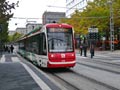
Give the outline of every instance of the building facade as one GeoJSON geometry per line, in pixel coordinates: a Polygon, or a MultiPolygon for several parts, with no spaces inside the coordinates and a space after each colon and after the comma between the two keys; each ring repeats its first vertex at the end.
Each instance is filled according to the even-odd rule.
{"type": "Polygon", "coordinates": [[[62,18],[65,18],[65,12],[44,12],[42,18],[43,16],[42,21],[43,25],[48,24],[46,23],[51,23],[55,21],[56,22],[60,22],[58,21],[62,18]]]}
{"type": "Polygon", "coordinates": [[[42,27],[42,24],[36,23],[27,23],[26,26],[26,33],[28,33],[32,31],[33,30],[38,27],[42,27]]]}
{"type": "Polygon", "coordinates": [[[9,31],[9,35],[14,35],[16,31],[9,31]]]}
{"type": "Polygon", "coordinates": [[[20,34],[26,34],[26,28],[18,27],[20,28],[16,28],[16,32],[20,34]]]}
{"type": "Polygon", "coordinates": [[[74,12],[76,10],[82,11],[86,6],[88,1],[92,1],[90,0],[66,0],[66,17],[70,17],[74,12]]]}

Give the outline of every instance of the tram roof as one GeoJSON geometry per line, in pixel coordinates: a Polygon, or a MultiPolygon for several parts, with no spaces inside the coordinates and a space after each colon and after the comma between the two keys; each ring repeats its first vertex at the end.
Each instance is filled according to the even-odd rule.
{"type": "Polygon", "coordinates": [[[64,23],[49,23],[51,24],[46,24],[46,27],[59,27],[68,28],[72,28],[72,25],[71,25],[64,23]]]}
{"type": "MultiPolygon", "coordinates": [[[[71,25],[64,23],[49,23],[45,25],[43,25],[49,28],[50,27],[57,27],[68,28],[72,28],[72,25],[71,25]]],[[[41,31],[39,30],[43,27],[39,26],[37,28],[33,29],[33,30],[22,37],[21,38],[20,40],[25,38],[30,35],[36,32],[41,31]]]]}
{"type": "Polygon", "coordinates": [[[25,35],[26,36],[27,36],[40,30],[42,28],[40,26],[34,29],[30,32],[25,35]]]}

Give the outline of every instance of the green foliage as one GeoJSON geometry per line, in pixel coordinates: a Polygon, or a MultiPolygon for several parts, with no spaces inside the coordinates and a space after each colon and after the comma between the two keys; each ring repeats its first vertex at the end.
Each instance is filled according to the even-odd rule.
{"type": "MultiPolygon", "coordinates": [[[[104,33],[102,32],[107,32],[109,34],[107,31],[109,31],[110,15],[110,3],[108,3],[108,0],[95,0],[92,2],[88,2],[88,5],[86,6],[86,10],[85,8],[82,12],[80,12],[76,10],[74,13],[74,14],[71,15],[71,18],[63,20],[61,21],[63,21],[72,25],[73,25],[75,32],[76,33],[83,34],[87,34],[88,32],[88,28],[89,28],[93,25],[95,25],[99,30],[99,32],[104,33]]],[[[112,5],[113,11],[114,21],[115,29],[119,27],[120,27],[120,8],[119,10],[120,4],[120,0],[114,0],[113,3],[113,7],[112,5]]]]}
{"type": "Polygon", "coordinates": [[[9,42],[14,42],[18,40],[22,35],[23,37],[23,34],[17,33],[18,32],[14,33],[14,34],[9,36],[8,38],[9,42]]]}
{"type": "Polygon", "coordinates": [[[8,23],[9,19],[13,16],[13,12],[12,14],[11,10],[16,8],[14,7],[18,5],[18,1],[17,3],[11,3],[10,5],[9,1],[5,0],[0,0],[0,24],[2,27],[2,31],[0,33],[0,41],[4,42],[3,43],[7,42],[8,36],[8,23]]]}

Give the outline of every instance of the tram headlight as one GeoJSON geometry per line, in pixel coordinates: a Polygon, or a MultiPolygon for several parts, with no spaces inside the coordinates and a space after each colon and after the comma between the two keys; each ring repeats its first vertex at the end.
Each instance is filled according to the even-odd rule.
{"type": "Polygon", "coordinates": [[[73,56],[74,56],[74,54],[70,55],[73,56]]]}
{"type": "Polygon", "coordinates": [[[52,59],[54,56],[52,53],[51,55],[52,59]]]}

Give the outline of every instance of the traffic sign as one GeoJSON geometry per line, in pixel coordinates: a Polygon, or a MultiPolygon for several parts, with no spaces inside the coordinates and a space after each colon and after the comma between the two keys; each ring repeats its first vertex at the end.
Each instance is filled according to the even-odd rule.
{"type": "Polygon", "coordinates": [[[98,28],[88,28],[88,32],[91,33],[98,33],[98,28]]]}
{"type": "Polygon", "coordinates": [[[95,40],[99,38],[98,30],[99,29],[94,27],[92,28],[88,28],[89,35],[88,33],[89,40],[90,39],[95,39],[95,40]]]}
{"type": "Polygon", "coordinates": [[[97,33],[89,33],[88,36],[89,39],[95,39],[95,40],[99,39],[99,34],[97,33]]]}

